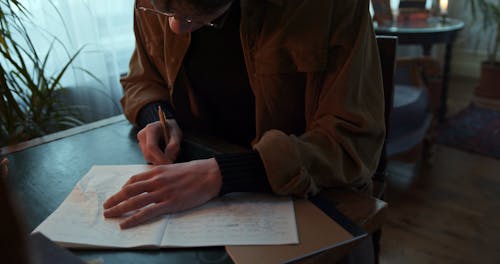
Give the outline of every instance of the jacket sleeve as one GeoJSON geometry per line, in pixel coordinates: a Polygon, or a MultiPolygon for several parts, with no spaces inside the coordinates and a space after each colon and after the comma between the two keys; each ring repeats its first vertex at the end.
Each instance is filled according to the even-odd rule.
{"type": "Polygon", "coordinates": [[[384,121],[384,102],[382,81],[377,46],[368,9],[368,1],[345,1],[345,5],[354,10],[341,10],[333,11],[331,29],[328,47],[328,58],[324,73],[307,73],[306,104],[306,121],[307,125],[305,133],[299,136],[288,135],[278,130],[267,131],[254,146],[261,156],[273,191],[279,194],[304,196],[318,192],[320,188],[341,187],[359,187],[371,185],[371,176],[377,167],[383,144],[385,132],[384,121]]]}
{"type": "Polygon", "coordinates": [[[136,123],[137,116],[140,110],[149,103],[160,101],[170,103],[169,91],[167,83],[164,77],[159,73],[158,68],[163,56],[162,48],[163,38],[162,27],[157,16],[141,12],[136,10],[134,14],[134,30],[136,41],[136,46],[131,58],[129,68],[129,72],[127,76],[121,79],[124,94],[121,101],[125,116],[132,123],[136,123]]]}

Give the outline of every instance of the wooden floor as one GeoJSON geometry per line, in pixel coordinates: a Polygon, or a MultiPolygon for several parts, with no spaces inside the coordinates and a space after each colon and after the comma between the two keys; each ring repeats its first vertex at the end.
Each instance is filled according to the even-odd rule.
{"type": "MultiPolygon", "coordinates": [[[[393,166],[396,168],[388,180],[386,199],[389,204],[388,221],[384,227],[381,245],[381,263],[500,263],[500,160],[487,157],[443,146],[437,145],[433,164],[422,166],[417,174],[408,173],[413,168],[408,166],[393,166]]],[[[454,79],[451,83],[449,105],[451,114],[466,106],[473,98],[472,89],[477,81],[467,79],[454,79]]]]}

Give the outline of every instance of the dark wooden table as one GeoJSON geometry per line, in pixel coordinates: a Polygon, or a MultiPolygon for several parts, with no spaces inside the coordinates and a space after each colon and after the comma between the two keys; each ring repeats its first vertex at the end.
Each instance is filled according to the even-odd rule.
{"type": "MultiPolygon", "coordinates": [[[[7,156],[9,160],[9,173],[7,181],[8,185],[15,197],[23,217],[24,224],[30,232],[53,212],[66,197],[84,174],[94,165],[144,164],[145,162],[138,148],[136,140],[136,132],[128,122],[121,115],[110,119],[32,141],[13,147],[0,149],[0,156],[7,156]]],[[[145,250],[84,250],[72,251],[77,255],[85,260],[102,258],[105,264],[118,263],[233,263],[222,247],[209,247],[207,248],[145,250]]],[[[384,220],[386,203],[373,198],[348,191],[336,191],[331,196],[338,209],[369,232],[379,228],[384,220]]],[[[237,147],[214,139],[191,137],[183,143],[182,159],[193,159],[210,157],[213,153],[234,151],[241,150],[237,147]]]]}
{"type": "Polygon", "coordinates": [[[450,66],[452,55],[453,44],[459,31],[464,27],[464,23],[458,19],[446,18],[444,21],[440,18],[431,18],[426,21],[401,21],[396,25],[375,25],[375,31],[377,35],[383,35],[398,36],[398,44],[405,45],[421,45],[423,50],[423,55],[430,56],[434,44],[445,44],[445,51],[443,69],[442,87],[438,115],[439,120],[443,121],[445,118],[447,110],[447,100],[450,66]]]}

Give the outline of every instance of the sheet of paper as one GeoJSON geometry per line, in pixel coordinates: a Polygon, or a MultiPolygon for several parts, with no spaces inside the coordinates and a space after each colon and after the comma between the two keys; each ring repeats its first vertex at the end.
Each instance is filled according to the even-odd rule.
{"type": "Polygon", "coordinates": [[[65,201],[39,226],[33,231],[42,233],[51,239],[67,247],[117,247],[122,248],[152,246],[159,246],[161,241],[166,222],[166,217],[156,219],[152,222],[128,230],[120,230],[118,223],[121,219],[104,219],[102,203],[110,196],[120,189],[123,184],[132,176],[148,169],[148,166],[94,166],[77,184],[65,201]]]}
{"type": "Polygon", "coordinates": [[[162,216],[140,226],[125,230],[120,229],[118,223],[121,219],[104,219],[102,205],[105,200],[120,189],[130,176],[148,170],[150,166],[140,165],[126,165],[124,166],[94,166],[77,184],[65,201],[42,223],[32,232],[40,232],[63,246],[74,248],[114,247],[120,248],[141,247],[196,246],[273,244],[289,244],[298,243],[298,239],[293,204],[290,198],[255,194],[232,194],[212,201],[203,206],[181,213],[162,216]]]}
{"type": "Polygon", "coordinates": [[[169,219],[163,239],[162,244],[172,246],[203,246],[226,245],[270,245],[299,243],[298,238],[293,203],[289,197],[277,197],[263,194],[243,193],[235,193],[224,196],[205,205],[185,212],[172,215],[169,219]]]}

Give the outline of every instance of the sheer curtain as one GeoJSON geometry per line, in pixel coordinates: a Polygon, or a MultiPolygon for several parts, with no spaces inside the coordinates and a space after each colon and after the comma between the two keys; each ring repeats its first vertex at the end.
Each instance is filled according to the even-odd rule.
{"type": "Polygon", "coordinates": [[[43,54],[48,50],[53,40],[57,39],[50,58],[50,65],[49,70],[55,70],[69,59],[68,55],[71,55],[83,48],[73,65],[73,67],[65,76],[62,83],[69,91],[68,102],[83,107],[83,116],[85,121],[93,121],[121,113],[119,102],[122,92],[119,81],[120,75],[128,72],[128,63],[134,47],[133,22],[133,0],[23,0],[22,2],[29,11],[34,22],[29,28],[37,49],[43,54]]]}

